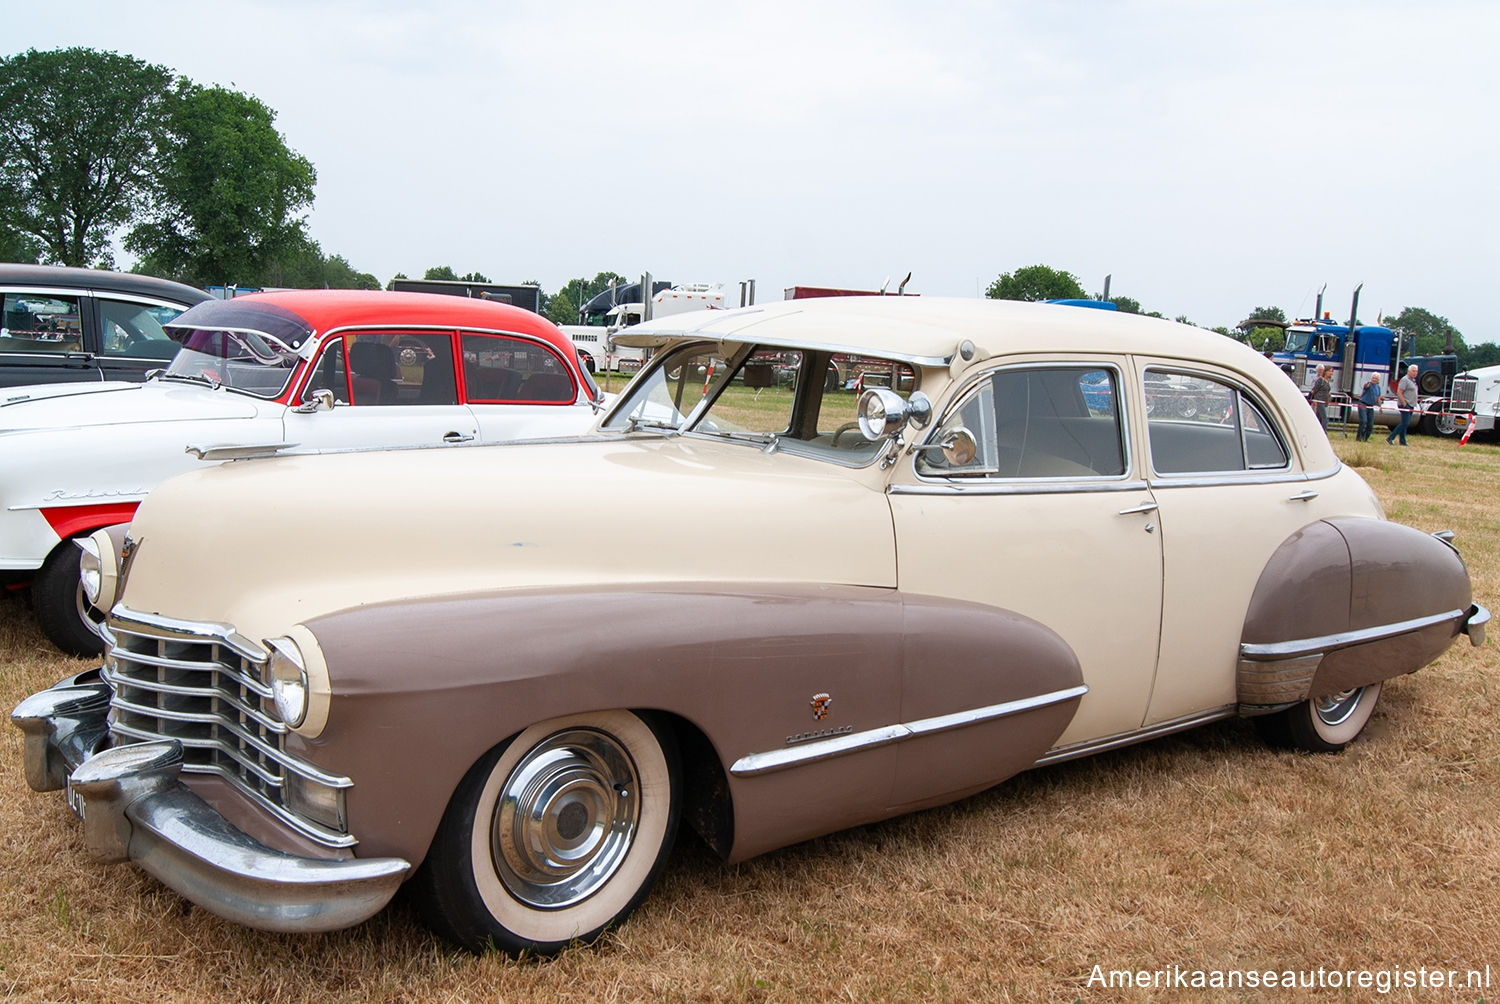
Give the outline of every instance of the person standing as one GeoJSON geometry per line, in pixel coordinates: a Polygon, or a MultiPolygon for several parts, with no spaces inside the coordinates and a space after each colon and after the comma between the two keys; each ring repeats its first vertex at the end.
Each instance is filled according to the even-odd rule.
{"type": "Polygon", "coordinates": [[[1396,396],[1400,418],[1398,423],[1387,438],[1386,443],[1392,446],[1398,437],[1402,446],[1408,446],[1406,436],[1412,415],[1418,400],[1417,365],[1410,365],[1406,374],[1398,383],[1396,396]]]}
{"type": "Polygon", "coordinates": [[[1358,401],[1359,406],[1358,421],[1359,421],[1356,441],[1368,441],[1372,435],[1375,410],[1382,396],[1382,389],[1379,374],[1372,374],[1363,386],[1358,401]]]}
{"type": "Polygon", "coordinates": [[[1333,367],[1327,365],[1319,365],[1316,371],[1316,376],[1309,395],[1309,400],[1312,404],[1320,425],[1326,433],[1328,425],[1327,415],[1332,383],[1329,379],[1333,367]]]}

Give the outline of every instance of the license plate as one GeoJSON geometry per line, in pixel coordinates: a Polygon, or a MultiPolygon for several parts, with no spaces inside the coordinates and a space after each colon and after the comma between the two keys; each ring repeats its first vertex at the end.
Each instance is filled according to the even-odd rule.
{"type": "Polygon", "coordinates": [[[81,794],[73,789],[70,782],[66,789],[66,798],[68,806],[81,821],[84,817],[85,813],[84,804],[84,800],[81,794]]]}

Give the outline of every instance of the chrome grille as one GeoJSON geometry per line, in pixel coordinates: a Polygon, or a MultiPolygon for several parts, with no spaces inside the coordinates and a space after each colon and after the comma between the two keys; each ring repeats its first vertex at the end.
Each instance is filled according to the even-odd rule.
{"type": "Polygon", "coordinates": [[[262,680],[262,669],[270,654],[264,646],[244,638],[225,625],[183,622],[125,611],[118,606],[109,619],[110,645],[103,673],[113,692],[109,720],[111,734],[118,743],[174,739],[183,746],[183,772],[218,775],[257,804],[310,838],[332,846],[350,846],[354,840],[295,814],[288,804],[287,781],[293,774],[335,787],[348,787],[347,779],[332,776],[286,752],[284,740],[288,730],[275,714],[270,688],[262,680]]]}
{"type": "Polygon", "coordinates": [[[1477,394],[1477,378],[1466,376],[1458,376],[1453,379],[1451,389],[1450,402],[1450,411],[1464,413],[1473,411],[1477,394]]]}

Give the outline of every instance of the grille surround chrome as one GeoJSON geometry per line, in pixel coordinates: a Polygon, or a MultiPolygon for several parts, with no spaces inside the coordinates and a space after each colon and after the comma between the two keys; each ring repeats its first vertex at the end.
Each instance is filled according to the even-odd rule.
{"type": "Polygon", "coordinates": [[[348,848],[358,842],[344,830],[332,829],[293,811],[287,804],[287,781],[293,775],[342,791],[353,786],[347,777],[331,774],[287,752],[284,743],[290,730],[275,714],[271,690],[263,675],[271,651],[225,624],[185,621],[132,611],[118,605],[110,612],[107,654],[102,674],[111,691],[109,731],[116,744],[169,739],[183,745],[183,772],[219,776],[244,797],[304,837],[331,848],[348,848]]]}

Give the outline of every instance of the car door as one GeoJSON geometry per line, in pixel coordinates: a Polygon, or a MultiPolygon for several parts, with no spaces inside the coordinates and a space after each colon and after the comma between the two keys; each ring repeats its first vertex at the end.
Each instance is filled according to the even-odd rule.
{"type": "Polygon", "coordinates": [[[1148,402],[1149,480],[1159,510],[1164,570],[1163,617],[1158,668],[1146,723],[1164,723],[1236,705],[1235,673],[1239,642],[1252,593],[1271,554],[1293,533],[1328,513],[1319,491],[1298,462],[1284,418],[1273,409],[1270,397],[1226,370],[1174,360],[1139,359],[1136,376],[1148,402]]]}
{"type": "MultiPolygon", "coordinates": [[[[903,594],[949,597],[1014,612],[1059,635],[1075,655],[1088,691],[1054,746],[1068,746],[1138,729],[1144,717],[1155,670],[1162,598],[1162,557],[1153,497],[1143,475],[1122,392],[1129,369],[1121,357],[1010,361],[970,378],[915,456],[901,462],[889,491],[898,545],[898,581],[903,594]],[[952,467],[935,446],[961,427],[972,433],[978,447],[971,462],[952,467]]],[[[1005,704],[1017,698],[1011,653],[997,650],[992,661],[979,668],[929,664],[909,652],[903,715],[924,719],[1005,704]]],[[[991,779],[1017,724],[1008,717],[955,734],[963,747],[942,746],[953,791],[991,779]]],[[[922,752],[914,746],[903,779],[909,794],[920,790],[922,752]]],[[[1030,696],[1067,690],[1063,683],[1030,696]]]]}
{"type": "Polygon", "coordinates": [[[580,386],[574,371],[549,344],[519,335],[467,331],[461,333],[461,369],[463,397],[478,422],[481,439],[487,442],[581,434],[591,430],[597,415],[586,403],[581,404],[580,386]]]}
{"type": "Polygon", "coordinates": [[[91,320],[89,298],[84,290],[18,286],[0,288],[0,386],[17,386],[26,384],[100,380],[102,376],[91,349],[89,324],[91,320]]]}
{"type": "Polygon", "coordinates": [[[452,332],[414,331],[352,332],[323,341],[309,377],[284,419],[286,441],[305,449],[457,444],[476,441],[480,432],[473,414],[457,400],[452,332]],[[318,391],[329,391],[335,403],[331,409],[313,407],[318,391]]]}

